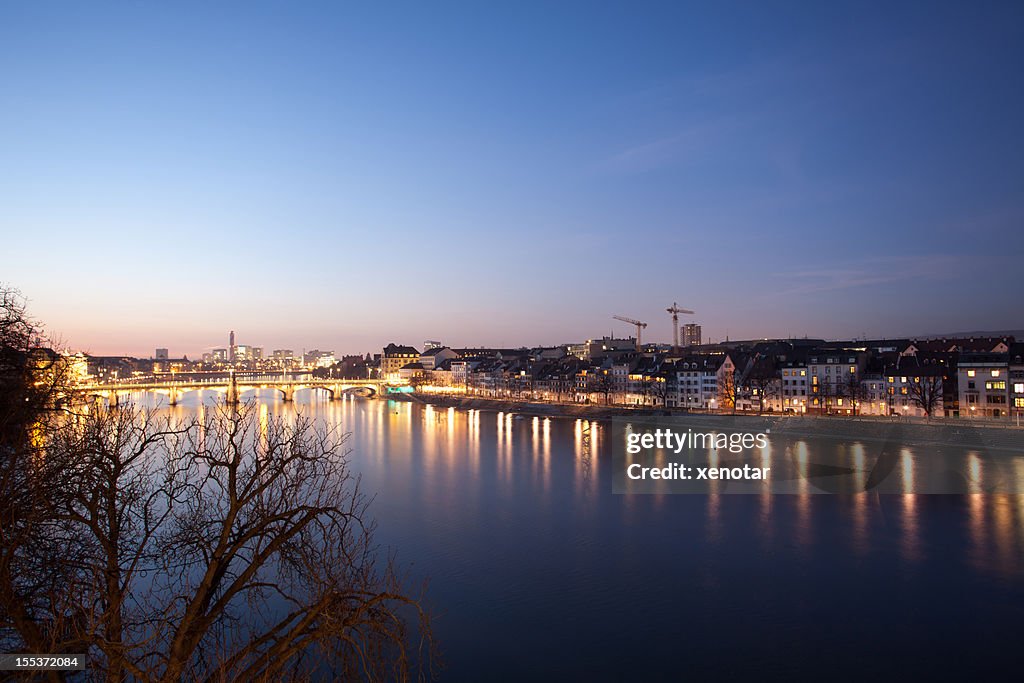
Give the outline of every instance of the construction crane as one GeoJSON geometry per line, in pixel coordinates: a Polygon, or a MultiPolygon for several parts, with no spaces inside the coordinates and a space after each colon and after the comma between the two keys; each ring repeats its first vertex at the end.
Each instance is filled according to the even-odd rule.
{"type": "Polygon", "coordinates": [[[639,352],[642,347],[641,334],[642,336],[642,329],[647,328],[647,323],[641,321],[618,315],[613,315],[612,317],[617,320],[625,322],[636,326],[636,347],[639,352]]]}
{"type": "Polygon", "coordinates": [[[673,349],[676,353],[679,349],[679,319],[678,317],[680,313],[689,314],[693,314],[695,311],[679,308],[677,303],[674,302],[671,308],[666,309],[672,316],[674,336],[674,342],[673,349]]]}

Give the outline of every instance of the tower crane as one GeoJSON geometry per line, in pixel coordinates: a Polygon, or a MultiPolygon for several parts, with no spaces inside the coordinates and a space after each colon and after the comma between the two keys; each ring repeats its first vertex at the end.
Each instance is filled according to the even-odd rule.
{"type": "Polygon", "coordinates": [[[618,315],[613,315],[612,317],[617,320],[625,322],[636,326],[636,347],[639,352],[642,347],[641,337],[643,329],[647,327],[647,323],[641,321],[618,315]]]}
{"type": "Polygon", "coordinates": [[[680,313],[689,314],[693,314],[694,311],[677,307],[679,306],[675,301],[671,307],[666,309],[672,316],[674,336],[674,343],[673,350],[677,352],[679,348],[679,330],[678,317],[680,313]]]}

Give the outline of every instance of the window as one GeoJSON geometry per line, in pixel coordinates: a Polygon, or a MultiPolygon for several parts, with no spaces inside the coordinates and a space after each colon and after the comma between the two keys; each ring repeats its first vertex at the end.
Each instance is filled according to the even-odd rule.
{"type": "Polygon", "coordinates": [[[806,370],[801,370],[800,372],[800,376],[806,376],[806,370]]]}
{"type": "Polygon", "coordinates": [[[1015,383],[1014,386],[1014,391],[1015,393],[1024,394],[1024,383],[1015,383]]]}
{"type": "Polygon", "coordinates": [[[1019,397],[1014,399],[1014,404],[1016,408],[1024,408],[1024,397],[1019,397]]]}
{"type": "Polygon", "coordinates": [[[1000,370],[991,370],[991,376],[994,377],[999,377],[1000,375],[1000,370]]]}
{"type": "Polygon", "coordinates": [[[856,366],[850,366],[849,370],[851,374],[855,374],[856,372],[856,366]]]}
{"type": "Polygon", "coordinates": [[[999,381],[997,382],[986,382],[984,387],[988,390],[1006,390],[1006,385],[1005,381],[999,381]]]}
{"type": "Polygon", "coordinates": [[[974,370],[968,370],[967,372],[967,376],[972,378],[976,376],[976,371],[974,370]]]}

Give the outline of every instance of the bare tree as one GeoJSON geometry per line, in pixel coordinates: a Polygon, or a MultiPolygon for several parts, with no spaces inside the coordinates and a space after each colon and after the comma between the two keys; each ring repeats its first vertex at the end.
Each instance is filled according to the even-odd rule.
{"type": "Polygon", "coordinates": [[[932,417],[936,409],[940,407],[943,397],[943,377],[936,375],[931,376],[915,376],[908,386],[908,397],[913,404],[921,408],[928,418],[932,417]]]}
{"type": "Polygon", "coordinates": [[[165,415],[69,402],[70,386],[39,399],[29,420],[18,413],[23,402],[61,366],[33,362],[31,324],[10,324],[25,311],[5,301],[3,353],[20,360],[3,366],[4,395],[0,460],[0,644],[6,651],[88,652],[90,676],[112,680],[269,680],[323,678],[383,680],[432,674],[433,650],[429,620],[419,597],[409,596],[391,560],[379,554],[357,477],[349,468],[344,434],[302,418],[268,417],[252,407],[207,409],[191,422],[177,423],[165,415]],[[7,403],[7,389],[17,392],[17,402],[7,403]]]}
{"type": "Polygon", "coordinates": [[[812,392],[814,398],[818,399],[819,410],[823,414],[830,414],[832,402],[837,393],[834,385],[827,379],[816,385],[812,385],[812,392]],[[816,387],[817,392],[813,391],[816,387]]]}
{"type": "Polygon", "coordinates": [[[853,411],[853,415],[857,415],[860,407],[867,395],[867,391],[860,379],[854,373],[850,373],[847,377],[845,383],[840,389],[842,396],[849,400],[853,411]]]}
{"type": "Polygon", "coordinates": [[[667,377],[660,373],[651,377],[646,380],[647,384],[646,393],[652,398],[652,405],[659,406],[664,406],[666,402],[667,392],[667,377]]]}
{"type": "Polygon", "coordinates": [[[603,397],[603,401],[606,406],[612,404],[612,396],[614,388],[613,378],[608,369],[600,369],[594,375],[594,380],[593,389],[603,397]]]}
{"type": "Polygon", "coordinates": [[[730,371],[721,375],[721,380],[718,387],[718,394],[720,402],[720,410],[724,411],[729,410],[733,415],[736,412],[739,399],[741,395],[741,386],[735,371],[730,371]]]}
{"type": "Polygon", "coordinates": [[[771,401],[779,396],[781,391],[781,382],[776,372],[770,363],[762,362],[757,364],[748,379],[751,390],[758,398],[758,410],[759,414],[764,412],[766,404],[770,405],[771,401]]]}
{"type": "Polygon", "coordinates": [[[405,609],[420,617],[423,634],[429,638],[429,624],[417,601],[406,595],[390,562],[380,567],[358,481],[348,467],[343,437],[300,417],[292,425],[244,406],[239,412],[225,407],[206,412],[202,420],[182,425],[131,409],[89,410],[49,436],[43,446],[46,460],[62,463],[61,495],[56,498],[48,541],[75,551],[62,574],[67,584],[52,603],[63,611],[40,610],[33,626],[45,633],[60,614],[76,615],[64,636],[51,633],[50,641],[65,648],[76,642],[88,647],[91,663],[113,681],[129,676],[146,680],[245,680],[330,674],[342,678],[408,678],[419,658],[410,656],[405,609]]]}
{"type": "Polygon", "coordinates": [[[61,419],[60,409],[66,400],[68,366],[46,340],[41,326],[27,314],[25,298],[16,290],[0,284],[0,650],[12,651],[15,644],[37,652],[59,652],[76,617],[61,589],[69,583],[74,570],[61,560],[68,554],[68,547],[54,537],[70,537],[52,513],[52,503],[59,495],[64,475],[59,462],[39,457],[41,440],[61,419]],[[41,624],[39,614],[47,615],[41,624]]]}

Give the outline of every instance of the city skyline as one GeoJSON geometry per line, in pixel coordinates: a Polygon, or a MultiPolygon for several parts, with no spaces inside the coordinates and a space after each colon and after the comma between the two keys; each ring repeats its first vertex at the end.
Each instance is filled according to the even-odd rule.
{"type": "Polygon", "coordinates": [[[147,5],[5,6],[0,27],[0,59],[4,64],[0,135],[7,162],[0,171],[0,224],[9,247],[0,258],[0,278],[23,291],[34,315],[70,347],[98,354],[151,354],[157,346],[197,354],[218,346],[228,324],[245,340],[270,348],[372,350],[389,341],[502,346],[558,344],[633,331],[612,314],[645,320],[647,341],[672,341],[666,306],[678,301],[710,338],[903,337],[1021,327],[1015,274],[1023,245],[1024,97],[1011,66],[1024,58],[1020,4],[907,3],[879,8],[834,4],[596,7],[587,4],[506,8],[436,5],[389,11],[314,4],[284,9],[263,5],[195,6],[189,13],[147,5]]]}
{"type": "MultiPolygon", "coordinates": [[[[244,349],[247,354],[257,349],[262,359],[269,359],[286,352],[296,359],[309,354],[329,355],[334,358],[376,356],[385,345],[399,343],[423,352],[431,348],[468,349],[530,349],[566,347],[605,339],[619,341],[636,340],[635,334],[619,333],[615,330],[603,334],[583,335],[573,339],[550,343],[529,342],[513,344],[481,344],[469,342],[454,341],[389,339],[364,350],[339,348],[329,345],[310,344],[291,346],[262,343],[258,340],[235,341],[234,329],[228,333],[228,343],[208,344],[197,350],[186,350],[169,347],[155,347],[139,352],[114,352],[104,353],[64,344],[64,340],[58,339],[62,347],[71,352],[79,352],[98,357],[130,357],[142,359],[188,359],[196,363],[206,356],[214,356],[219,352],[223,354],[222,362],[230,362],[234,348],[244,349]]],[[[920,340],[925,341],[1011,337],[1016,338],[1024,337],[1024,330],[1002,329],[996,330],[979,330],[917,335],[879,335],[874,337],[862,336],[842,338],[811,335],[776,337],[759,336],[747,337],[715,338],[701,337],[701,342],[681,342],[679,348],[746,342],[753,343],[764,341],[795,341],[820,339],[828,343],[889,340],[896,341],[920,340]]],[[[644,347],[673,348],[671,333],[668,340],[643,338],[644,347]]],[[[702,333],[700,323],[694,323],[698,335],[702,333]]],[[[680,324],[680,335],[683,340],[683,324],[680,324]]]]}

